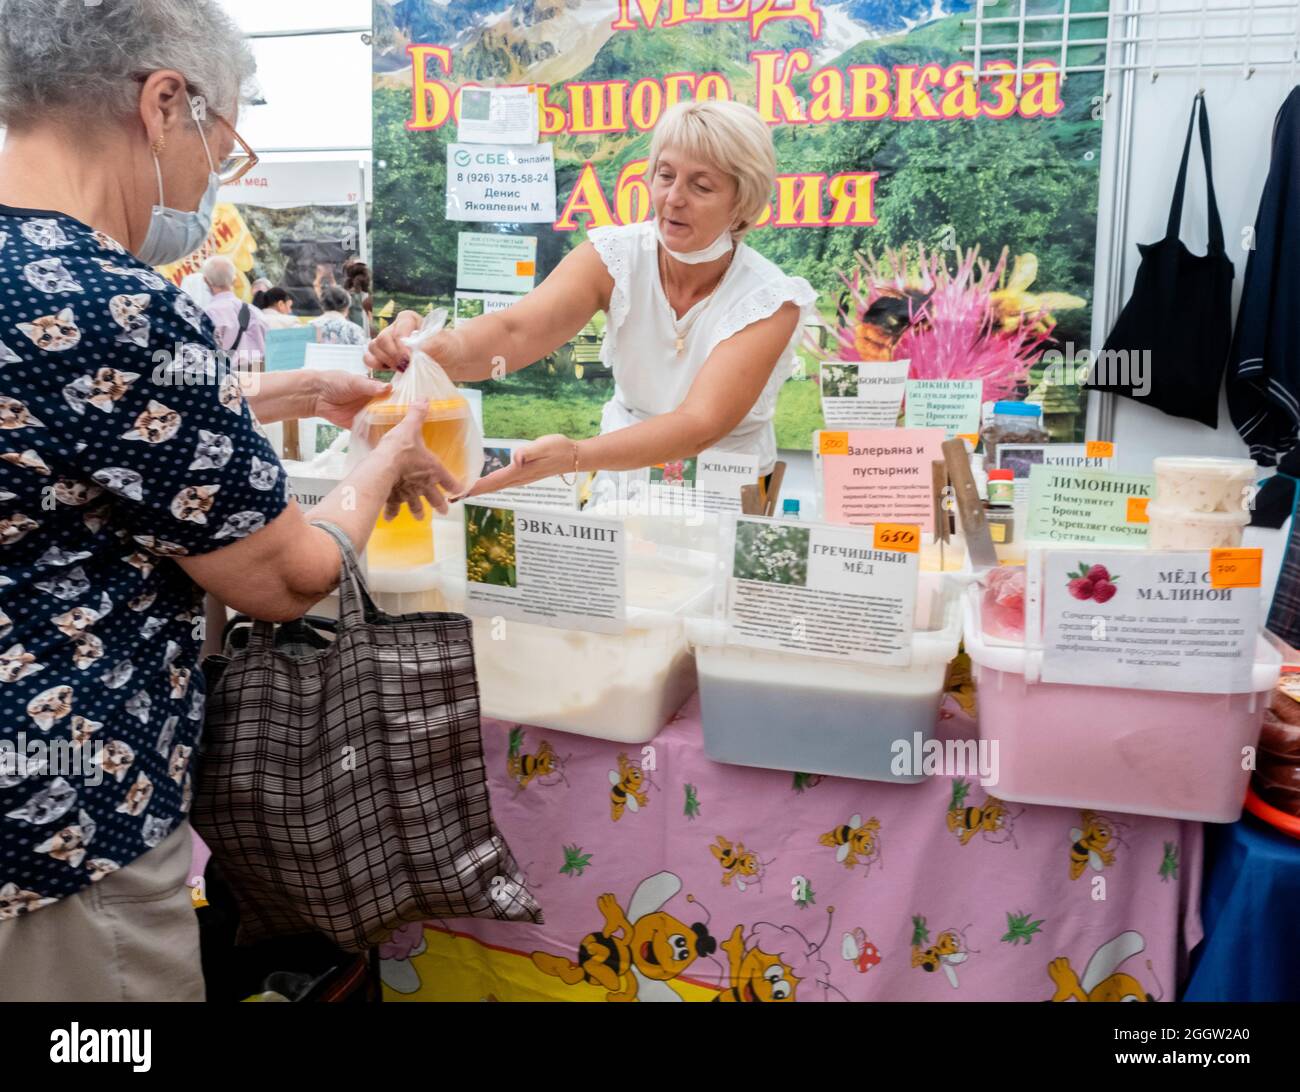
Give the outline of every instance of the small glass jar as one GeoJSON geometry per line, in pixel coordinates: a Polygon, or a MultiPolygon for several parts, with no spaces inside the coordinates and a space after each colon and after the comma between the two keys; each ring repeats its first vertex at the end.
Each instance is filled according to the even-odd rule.
{"type": "Polygon", "coordinates": [[[1012,505],[1015,499],[1014,472],[1009,469],[994,469],[987,472],[987,498],[990,505],[1012,505]]]}

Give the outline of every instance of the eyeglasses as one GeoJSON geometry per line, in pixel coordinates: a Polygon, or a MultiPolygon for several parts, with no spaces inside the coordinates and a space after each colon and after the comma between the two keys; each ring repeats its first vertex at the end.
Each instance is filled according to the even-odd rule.
{"type": "Polygon", "coordinates": [[[217,172],[222,186],[234,184],[259,164],[259,157],[228,121],[218,115],[214,115],[232,134],[239,148],[217,165],[217,172]]]}

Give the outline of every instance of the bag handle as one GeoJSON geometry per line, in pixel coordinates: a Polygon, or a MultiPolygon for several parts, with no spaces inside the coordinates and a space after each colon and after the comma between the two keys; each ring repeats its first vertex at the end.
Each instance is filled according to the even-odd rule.
{"type": "MultiPolygon", "coordinates": [[[[341,558],[341,569],[339,585],[339,629],[364,624],[367,611],[372,612],[377,610],[362,576],[358,559],[350,538],[332,522],[314,520],[311,525],[327,532],[339,546],[341,558]]],[[[259,619],[254,621],[247,647],[249,651],[271,648],[274,644],[276,623],[259,619]]]]}
{"type": "Polygon", "coordinates": [[[1178,237],[1181,224],[1193,126],[1198,127],[1206,178],[1207,196],[1208,242],[1207,253],[1212,254],[1224,254],[1224,237],[1213,183],[1211,147],[1207,108],[1203,92],[1198,92],[1194,99],[1169,216],[1166,239],[1173,239],[1178,237]]]}

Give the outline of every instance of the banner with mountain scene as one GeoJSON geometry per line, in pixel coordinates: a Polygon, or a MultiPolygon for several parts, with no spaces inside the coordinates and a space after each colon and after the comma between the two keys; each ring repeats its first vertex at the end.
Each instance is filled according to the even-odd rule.
{"type": "MultiPolygon", "coordinates": [[[[776,424],[780,447],[805,450],[822,422],[817,375],[821,360],[912,360],[912,378],[982,378],[986,398],[1011,397],[1041,402],[1055,440],[1081,440],[1085,416],[1081,387],[1050,385],[1041,357],[1048,348],[1083,350],[1089,345],[1101,138],[1102,74],[1069,70],[1104,63],[1103,46],[1068,46],[1062,80],[1061,21],[1029,19],[1024,25],[1023,76],[1016,78],[1017,24],[1022,0],[984,0],[981,66],[988,74],[973,80],[974,0],[375,0],[374,105],[376,310],[454,305],[459,234],[466,231],[535,237],[538,284],[591,227],[648,218],[648,192],[642,180],[654,121],[680,98],[728,97],[754,105],[772,126],[781,174],[767,220],[745,242],[819,290],[819,320],[781,392],[776,424]],[[557,186],[555,223],[470,223],[445,219],[446,148],[456,141],[457,91],[467,84],[530,86],[539,98],[541,140],[553,144],[557,186]]],[[[574,342],[527,370],[482,385],[487,434],[525,438],[556,432],[578,437],[594,435],[613,381],[597,357],[605,317],[599,314],[574,342]]],[[[1104,38],[1106,0],[1070,0],[1070,40],[1104,38]]],[[[1067,0],[1026,0],[1027,16],[1060,14],[1067,0]]]]}

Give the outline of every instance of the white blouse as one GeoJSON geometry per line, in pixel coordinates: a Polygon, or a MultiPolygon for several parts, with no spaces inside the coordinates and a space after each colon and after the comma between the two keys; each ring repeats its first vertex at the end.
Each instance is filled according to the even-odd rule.
{"type": "MultiPolygon", "coordinates": [[[[805,279],[786,276],[776,265],[741,242],[717,290],[676,321],[685,332],[683,354],[676,354],[677,328],[661,282],[654,221],[594,230],[588,235],[614,281],[600,358],[614,373],[615,393],[602,412],[602,434],[675,410],[682,402],[711,352],[721,343],[749,325],[772,315],[786,302],[796,302],[805,318],[815,303],[817,294],[805,279]]],[[[721,450],[758,456],[760,476],[771,472],[777,457],[773,420],[780,387],[790,375],[801,328],[797,328],[757,401],[735,430],[716,447],[721,450]]]]}

